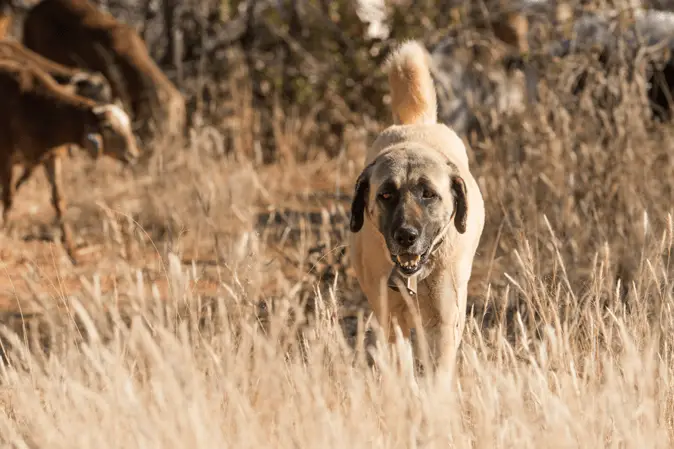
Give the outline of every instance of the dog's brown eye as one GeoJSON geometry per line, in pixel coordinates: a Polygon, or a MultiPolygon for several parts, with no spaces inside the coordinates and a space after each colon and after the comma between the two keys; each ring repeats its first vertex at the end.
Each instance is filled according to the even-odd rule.
{"type": "Polygon", "coordinates": [[[431,199],[437,197],[437,195],[433,191],[426,189],[425,188],[422,192],[422,198],[427,199],[431,199]]]}
{"type": "Polygon", "coordinates": [[[384,192],[379,195],[381,199],[385,200],[389,200],[391,198],[391,194],[386,192],[384,192]]]}

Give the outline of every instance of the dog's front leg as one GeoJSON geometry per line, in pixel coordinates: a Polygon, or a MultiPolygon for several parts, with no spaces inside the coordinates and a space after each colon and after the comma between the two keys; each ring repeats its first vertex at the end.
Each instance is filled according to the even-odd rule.
{"type": "Polygon", "coordinates": [[[408,353],[411,349],[411,343],[410,339],[411,329],[411,324],[407,318],[407,306],[401,294],[387,288],[383,278],[379,289],[376,293],[376,297],[374,291],[370,292],[372,296],[375,300],[370,302],[371,307],[375,316],[383,336],[382,346],[386,347],[389,357],[396,353],[398,357],[395,357],[397,368],[409,374],[414,372],[413,354],[408,353]]]}
{"type": "Polygon", "coordinates": [[[385,339],[390,344],[395,343],[396,339],[395,326],[399,326],[404,339],[409,341],[410,335],[410,325],[406,318],[406,305],[404,300],[400,294],[383,288],[381,294],[377,296],[377,300],[372,302],[371,306],[385,339]]]}
{"type": "Polygon", "coordinates": [[[455,285],[451,279],[437,279],[427,303],[420,308],[422,325],[427,342],[429,361],[433,364],[433,368],[438,374],[444,373],[452,376],[455,367],[457,354],[465,325],[465,315],[467,296],[467,285],[455,285]]]}

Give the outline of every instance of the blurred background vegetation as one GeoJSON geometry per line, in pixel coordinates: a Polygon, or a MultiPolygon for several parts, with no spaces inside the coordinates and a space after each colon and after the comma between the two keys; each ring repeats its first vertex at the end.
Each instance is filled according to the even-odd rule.
{"type": "Polygon", "coordinates": [[[152,55],[188,97],[194,124],[226,128],[230,126],[232,99],[249,90],[253,98],[246,98],[255,111],[253,140],[259,144],[255,157],[261,162],[273,162],[279,158],[279,144],[274,134],[274,117],[293,117],[312,124],[297,137],[305,144],[292,150],[292,157],[301,160],[314,155],[312,150],[325,151],[333,157],[343,150],[344,136],[354,129],[377,132],[376,121],[388,120],[386,79],[381,67],[392,46],[405,39],[418,39],[430,47],[450,35],[477,29],[487,38],[493,35],[486,18],[495,26],[506,7],[462,0],[391,1],[386,3],[385,16],[381,22],[370,19],[382,13],[376,9],[380,2],[345,0],[330,1],[326,0],[201,0],[195,1],[159,0],[96,0],[97,4],[121,19],[135,26],[146,41],[152,55]]]}

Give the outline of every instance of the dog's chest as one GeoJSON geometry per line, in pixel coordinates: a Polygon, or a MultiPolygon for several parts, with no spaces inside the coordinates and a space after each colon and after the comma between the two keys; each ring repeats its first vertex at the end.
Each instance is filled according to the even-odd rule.
{"type": "Polygon", "coordinates": [[[424,302],[428,302],[431,298],[434,292],[434,290],[425,279],[418,282],[417,289],[417,293],[414,299],[420,303],[424,302]]]}

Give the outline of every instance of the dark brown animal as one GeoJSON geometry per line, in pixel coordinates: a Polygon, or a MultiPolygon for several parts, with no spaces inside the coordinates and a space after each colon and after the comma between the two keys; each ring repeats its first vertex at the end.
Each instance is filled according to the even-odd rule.
{"type": "Polygon", "coordinates": [[[62,242],[72,261],[76,263],[70,230],[63,218],[66,204],[61,185],[61,159],[68,145],[77,145],[85,149],[95,158],[105,154],[126,163],[130,163],[139,156],[128,116],[117,105],[103,105],[71,93],[42,71],[33,66],[14,61],[0,61],[0,98],[4,99],[0,112],[0,182],[2,186],[3,226],[7,226],[9,213],[11,209],[16,188],[12,181],[13,165],[23,165],[25,173],[31,173],[38,165],[44,165],[51,188],[52,203],[62,232],[62,242]]]}
{"type": "Polygon", "coordinates": [[[71,87],[73,93],[89,98],[100,103],[108,103],[112,102],[112,94],[110,85],[106,78],[100,73],[92,73],[85,70],[65,66],[42,56],[35,52],[27,48],[17,41],[4,40],[6,41],[0,41],[0,60],[13,60],[25,63],[30,64],[48,73],[57,82],[62,85],[71,87]]]}
{"type": "Polygon", "coordinates": [[[175,138],[183,135],[185,124],[185,102],[182,95],[150,57],[143,40],[133,28],[118,21],[86,0],[44,0],[28,11],[24,24],[23,39],[25,46],[48,58],[65,65],[82,68],[103,73],[111,84],[113,95],[121,100],[137,125],[136,132],[145,145],[161,137],[175,138]]]}
{"type": "MultiPolygon", "coordinates": [[[[112,103],[112,95],[110,85],[103,75],[65,66],[50,60],[28,49],[18,42],[5,40],[0,42],[0,61],[6,60],[19,62],[23,64],[29,64],[44,71],[60,84],[67,87],[70,92],[93,100],[99,103],[112,103]]],[[[30,178],[31,171],[26,170],[16,184],[15,189],[17,189],[30,178]]]]}

